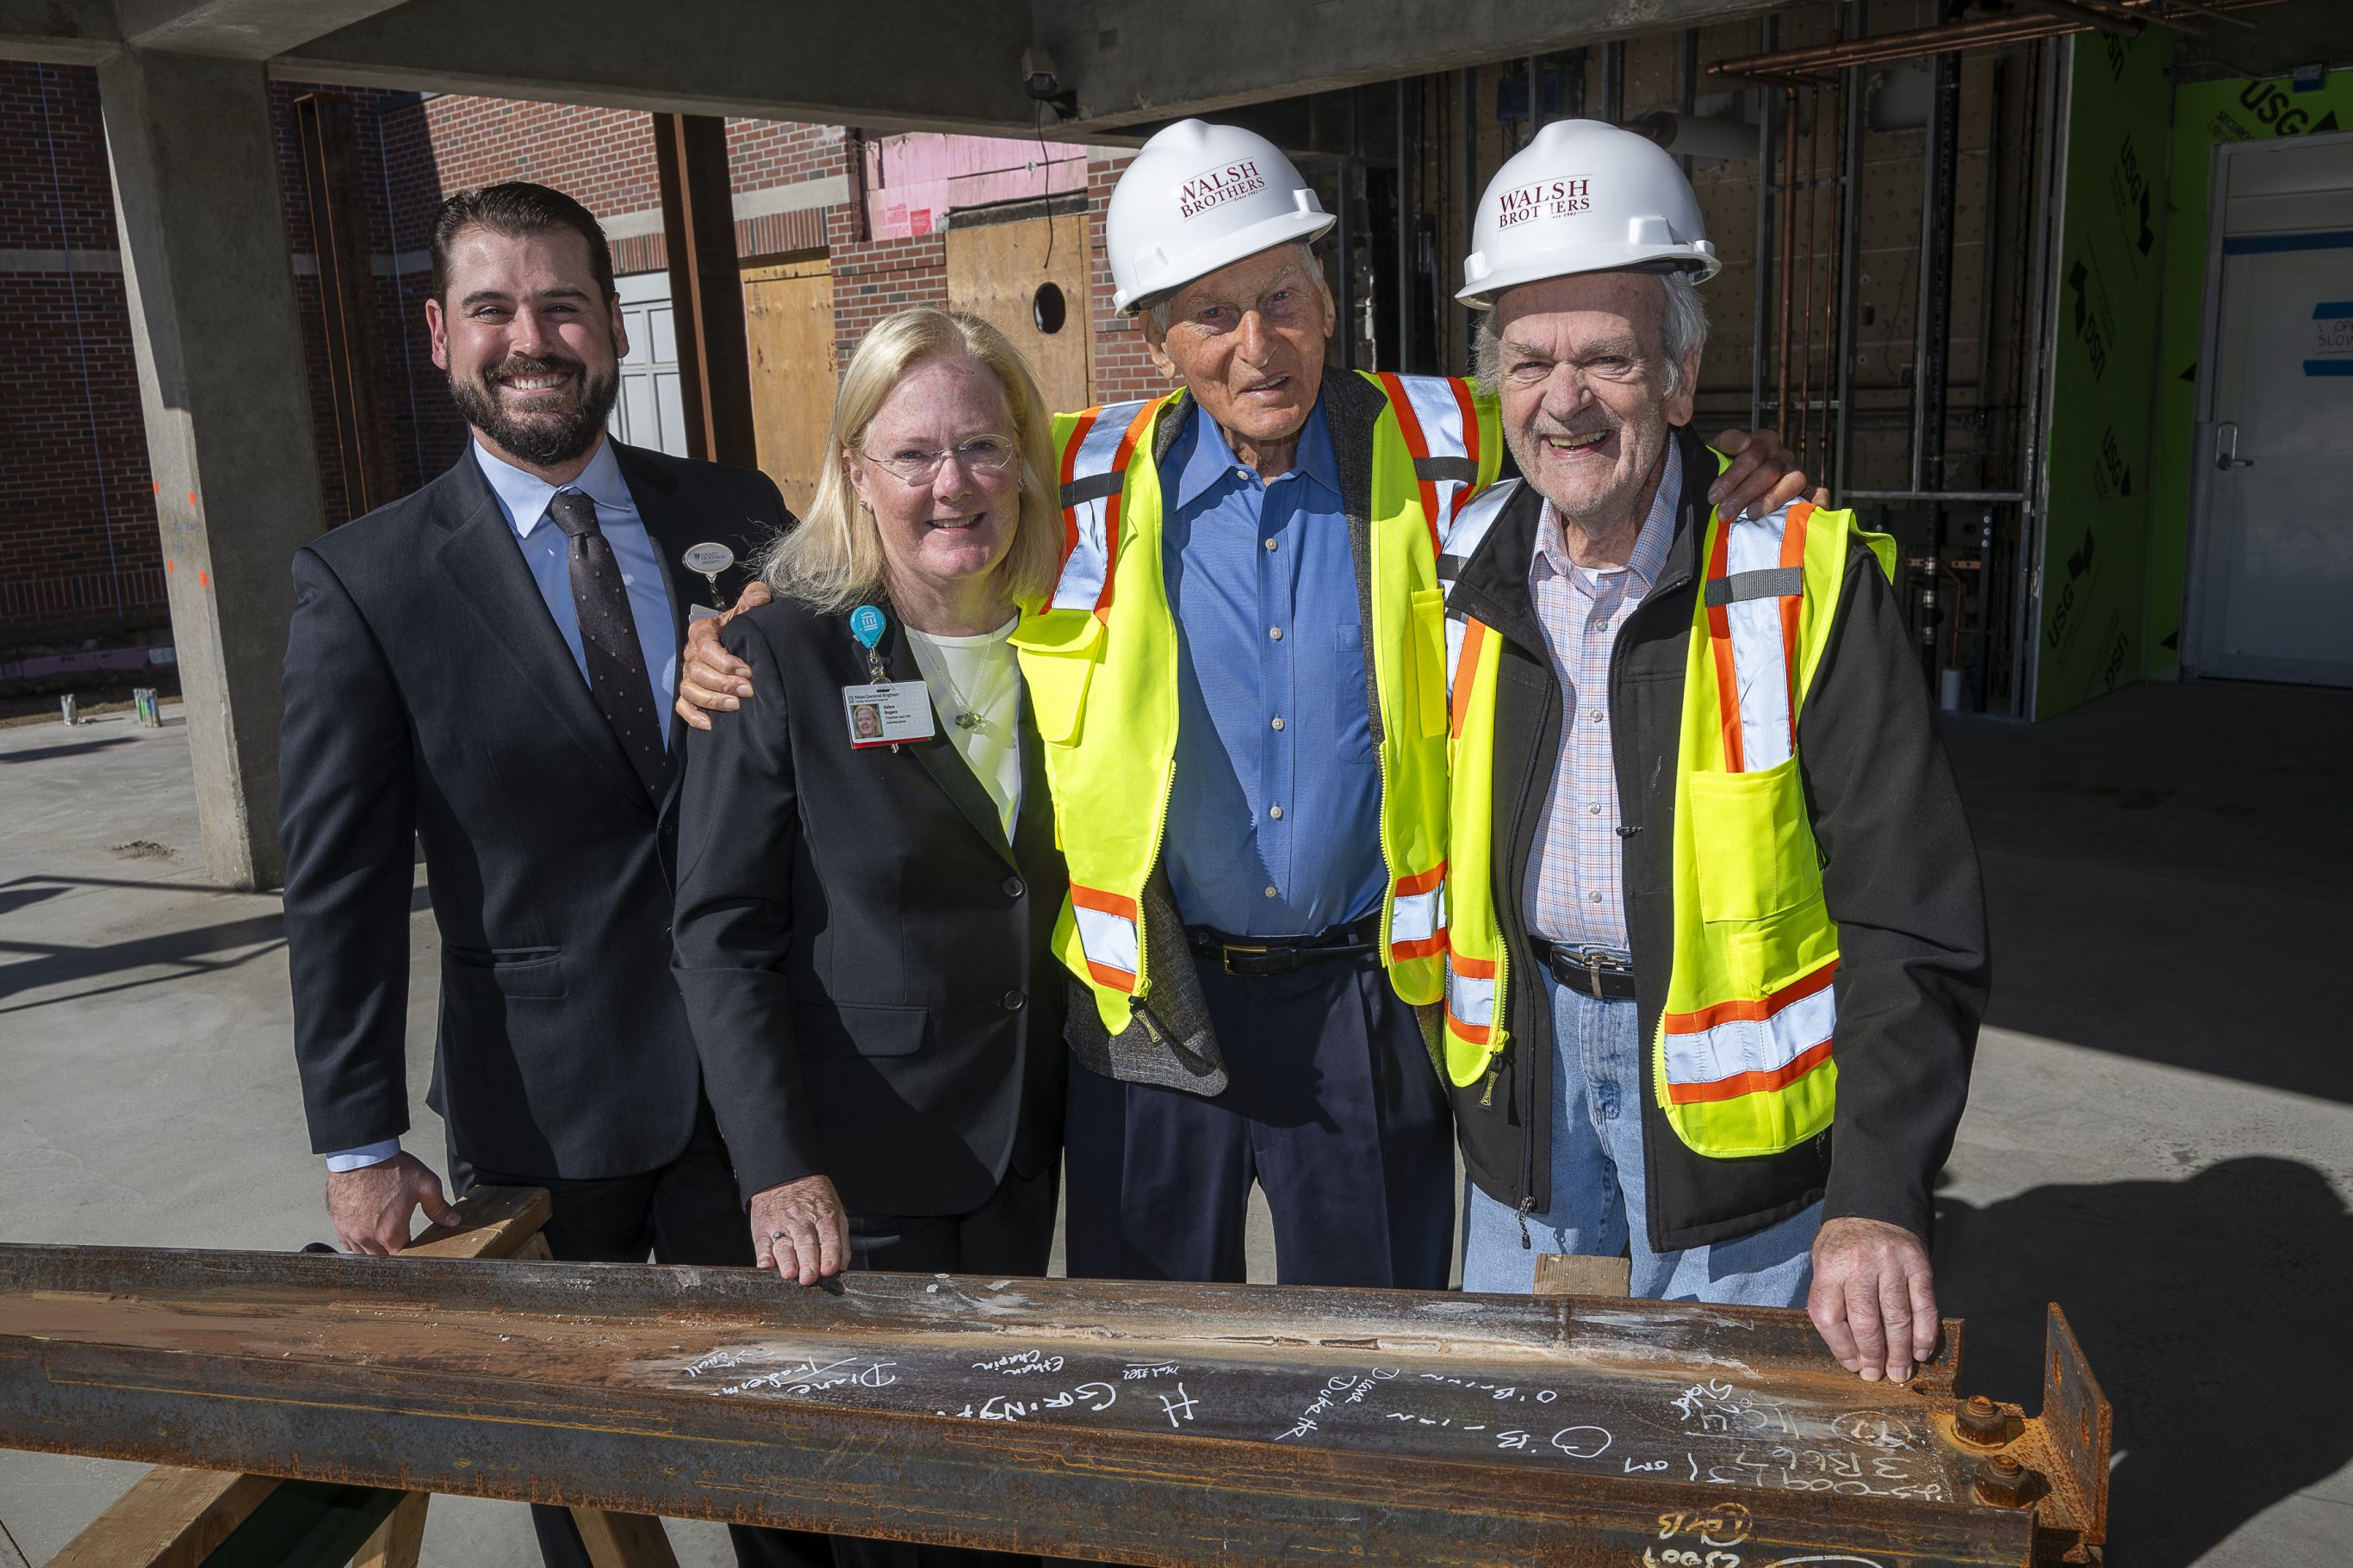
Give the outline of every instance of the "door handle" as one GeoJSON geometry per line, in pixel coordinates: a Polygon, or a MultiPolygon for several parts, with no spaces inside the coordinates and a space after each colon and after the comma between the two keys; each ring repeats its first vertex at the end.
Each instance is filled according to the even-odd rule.
{"type": "Polygon", "coordinates": [[[2239,428],[2235,422],[2227,421],[2217,425],[2216,432],[2215,467],[2221,471],[2253,466],[2255,460],[2238,458],[2237,453],[2239,428]]]}

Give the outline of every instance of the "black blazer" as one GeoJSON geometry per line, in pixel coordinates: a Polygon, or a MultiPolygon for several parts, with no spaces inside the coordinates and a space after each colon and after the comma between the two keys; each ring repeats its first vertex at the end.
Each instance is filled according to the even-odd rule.
{"type": "MultiPolygon", "coordinates": [[[[297,595],[285,663],[280,816],[297,1054],[313,1149],[325,1152],[395,1137],[409,1124],[404,1047],[414,863],[421,841],[442,948],[436,1095],[459,1157],[495,1172],[575,1178],[631,1174],[662,1166],[684,1149],[699,1109],[699,1077],[683,1009],[667,974],[671,863],[659,800],[641,783],[558,632],[472,452],[428,486],[322,537],[294,558],[297,595]]],[[[679,560],[694,542],[722,541],[744,558],[789,518],[765,475],[617,447],[621,468],[667,577],[676,635],[710,587],[679,560]]],[[[729,603],[745,573],[741,565],[720,580],[729,603]]]]}
{"type": "MultiPolygon", "coordinates": [[[[1023,795],[1013,843],[1007,842],[996,806],[934,719],[934,738],[892,749],[851,750],[841,688],[869,681],[867,659],[841,616],[781,602],[736,618],[723,641],[751,666],[754,697],[691,737],[680,805],[675,966],[714,1106],[745,1195],[817,1173],[830,1175],[853,1216],[942,1215],[977,1209],[1008,1172],[1033,1176],[1059,1157],[1064,1072],[1062,973],[1050,939],[1066,886],[1034,721],[1022,704],[1023,795]]],[[[879,649],[893,679],[922,682],[893,614],[879,649]]]]}

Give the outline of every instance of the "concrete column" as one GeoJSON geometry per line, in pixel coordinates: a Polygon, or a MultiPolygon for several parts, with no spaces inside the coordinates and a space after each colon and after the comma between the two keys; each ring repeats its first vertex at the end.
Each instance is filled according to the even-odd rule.
{"type": "Polygon", "coordinates": [[[276,886],[283,870],[275,828],[281,663],[291,605],[290,556],[324,528],[305,363],[263,64],[126,49],[100,68],[130,309],[208,873],[214,882],[248,889],[276,886]]]}

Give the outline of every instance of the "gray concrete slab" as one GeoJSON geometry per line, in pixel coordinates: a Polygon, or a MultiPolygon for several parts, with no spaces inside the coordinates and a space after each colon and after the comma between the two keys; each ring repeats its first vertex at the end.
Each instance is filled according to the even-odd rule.
{"type": "MultiPolygon", "coordinates": [[[[1969,1110],[1940,1192],[1939,1278],[1947,1309],[1970,1319],[1969,1385],[2033,1402],[2044,1300],[2063,1301],[2118,1408],[2115,1561],[2137,1567],[2337,1562],[2353,1512],[2353,1354],[2340,1328],[2353,1289],[2353,1059],[2335,994],[2343,962],[2334,913],[2353,868],[2344,801],[2353,773],[2353,694],[2207,685],[2135,689],[2041,727],[1957,723],[1951,737],[1992,892],[1999,978],[1969,1110]]],[[[278,900],[206,883],[185,731],[174,707],[163,731],[137,731],[126,717],[0,730],[0,1238],[289,1249],[328,1235],[294,1083],[278,900]]],[[[129,1485],[135,1466],[0,1452],[0,1520],[37,1563],[129,1485]]],[[[445,1498],[433,1506],[424,1561],[439,1568],[524,1568],[536,1561],[520,1508],[445,1498]]],[[[423,1104],[426,1055],[413,1051],[414,1149],[438,1163],[439,1125],[423,1104]]],[[[670,1525],[689,1568],[729,1560],[715,1527],[670,1525]]],[[[438,954],[419,891],[415,973],[434,973],[438,954]]],[[[411,1001],[411,1041],[428,1038],[431,1000],[411,1001]]],[[[1261,1213],[1252,1274],[1270,1266],[1261,1213]]]]}

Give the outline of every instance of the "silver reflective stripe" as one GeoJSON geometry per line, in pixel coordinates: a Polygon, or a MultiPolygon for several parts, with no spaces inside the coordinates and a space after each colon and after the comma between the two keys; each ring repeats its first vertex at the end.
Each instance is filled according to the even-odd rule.
{"type": "Polygon", "coordinates": [[[1803,570],[1799,567],[1777,567],[1734,574],[1723,579],[1710,579],[1705,585],[1705,604],[1711,607],[1759,599],[1801,596],[1804,589],[1803,570]]]}
{"type": "Polygon", "coordinates": [[[1432,481],[1450,480],[1468,485],[1475,482],[1478,471],[1476,464],[1467,457],[1434,456],[1414,459],[1414,467],[1417,479],[1432,481]]]}
{"type": "Polygon", "coordinates": [[[1060,487],[1060,504],[1066,509],[1116,493],[1124,484],[1124,472],[1114,470],[1077,478],[1060,487]]]}

